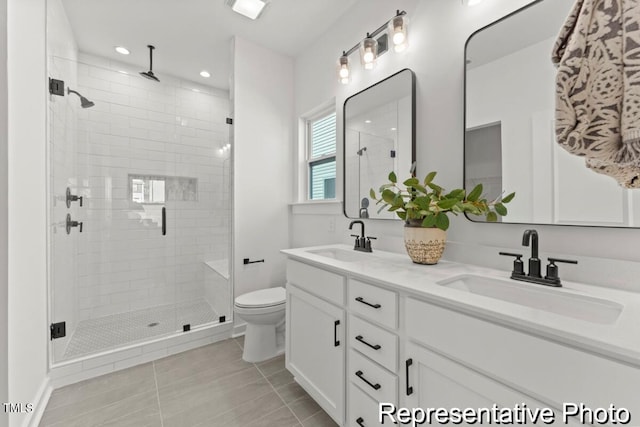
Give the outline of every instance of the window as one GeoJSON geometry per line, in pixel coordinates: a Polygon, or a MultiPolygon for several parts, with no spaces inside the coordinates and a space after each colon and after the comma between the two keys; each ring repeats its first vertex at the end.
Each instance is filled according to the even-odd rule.
{"type": "Polygon", "coordinates": [[[334,110],[331,113],[322,115],[307,122],[308,157],[307,160],[308,166],[309,188],[308,199],[313,200],[335,199],[336,195],[335,183],[336,179],[336,114],[334,110]]]}

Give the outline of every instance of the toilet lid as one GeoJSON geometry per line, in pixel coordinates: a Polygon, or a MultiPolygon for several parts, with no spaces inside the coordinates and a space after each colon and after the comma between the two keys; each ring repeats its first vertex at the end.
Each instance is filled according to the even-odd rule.
{"type": "Polygon", "coordinates": [[[282,287],[275,287],[251,292],[238,296],[235,300],[235,305],[241,307],[267,307],[282,304],[284,304],[286,299],[286,290],[282,287]]]}

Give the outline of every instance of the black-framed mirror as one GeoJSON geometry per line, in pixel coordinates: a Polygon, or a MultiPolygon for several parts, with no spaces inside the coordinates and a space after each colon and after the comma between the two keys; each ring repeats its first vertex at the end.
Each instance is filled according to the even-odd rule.
{"type": "MultiPolygon", "coordinates": [[[[508,205],[509,213],[500,220],[506,223],[572,225],[618,227],[635,227],[640,225],[640,191],[621,188],[612,178],[594,172],[586,168],[584,158],[572,155],[557,144],[554,130],[556,70],[551,60],[554,43],[574,4],[574,0],[539,0],[476,32],[468,39],[465,51],[466,60],[465,79],[465,155],[464,164],[465,188],[469,189],[478,183],[483,184],[487,199],[502,193],[516,191],[516,198],[508,205]]],[[[478,221],[483,219],[470,216],[469,220],[478,221]]]]}
{"type": "Polygon", "coordinates": [[[404,69],[346,99],[343,110],[344,172],[344,213],[348,218],[397,219],[394,214],[385,210],[379,211],[374,201],[370,199],[369,192],[372,187],[377,191],[381,184],[386,183],[389,172],[394,171],[400,176],[408,174],[412,164],[415,160],[415,118],[416,112],[415,101],[415,74],[409,69],[404,69]]]}

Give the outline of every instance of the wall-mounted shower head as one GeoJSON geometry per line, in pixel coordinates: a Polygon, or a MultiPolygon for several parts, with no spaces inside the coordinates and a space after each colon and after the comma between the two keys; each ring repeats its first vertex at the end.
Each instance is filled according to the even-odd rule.
{"type": "Polygon", "coordinates": [[[69,88],[67,88],[67,92],[68,94],[73,93],[80,97],[81,103],[81,107],[84,108],[88,108],[92,107],[96,104],[83,96],[78,92],[69,88]]]}
{"type": "Polygon", "coordinates": [[[357,151],[357,155],[362,156],[364,151],[368,150],[367,149],[367,147],[364,147],[358,150],[357,151]]]}
{"type": "Polygon", "coordinates": [[[139,74],[148,79],[158,82],[160,81],[154,74],[152,69],[153,61],[153,50],[156,48],[152,45],[148,45],[150,57],[150,64],[149,71],[145,72],[139,72],[141,73],[139,74]]]}

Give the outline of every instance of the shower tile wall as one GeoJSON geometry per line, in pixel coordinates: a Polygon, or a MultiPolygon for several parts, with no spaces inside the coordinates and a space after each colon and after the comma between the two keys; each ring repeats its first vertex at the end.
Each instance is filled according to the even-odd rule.
{"type": "Polygon", "coordinates": [[[130,67],[81,54],[78,70],[79,91],[96,104],[94,108],[78,110],[78,163],[79,191],[85,198],[85,207],[78,210],[79,220],[84,222],[84,231],[79,238],[78,258],[78,303],[80,320],[160,305],[206,298],[206,290],[204,262],[228,258],[230,221],[229,150],[224,148],[228,141],[229,128],[225,121],[229,111],[228,94],[162,75],[161,84],[143,79],[130,67]],[[138,175],[196,178],[197,182],[197,201],[167,200],[163,205],[141,204],[131,201],[129,174],[138,175]],[[161,236],[161,208],[167,206],[167,236],[161,236]]]}

